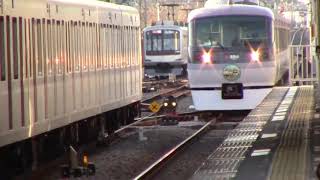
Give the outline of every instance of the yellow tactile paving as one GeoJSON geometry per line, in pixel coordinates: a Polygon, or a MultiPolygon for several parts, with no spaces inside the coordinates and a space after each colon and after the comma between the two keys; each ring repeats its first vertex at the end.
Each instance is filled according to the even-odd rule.
{"type": "Polygon", "coordinates": [[[291,109],[290,109],[285,129],[283,132],[281,140],[273,159],[272,166],[270,173],[269,180],[305,180],[309,179],[308,167],[310,163],[309,160],[310,153],[309,146],[308,134],[309,124],[313,116],[313,107],[314,103],[313,92],[313,88],[305,86],[306,87],[299,87],[296,97],[291,109]]]}

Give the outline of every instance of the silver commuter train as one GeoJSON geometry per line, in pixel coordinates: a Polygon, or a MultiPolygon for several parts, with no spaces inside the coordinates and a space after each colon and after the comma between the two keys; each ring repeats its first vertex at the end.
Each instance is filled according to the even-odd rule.
{"type": "Polygon", "coordinates": [[[177,25],[172,21],[158,21],[155,25],[144,28],[143,31],[144,42],[143,43],[144,49],[143,53],[144,57],[144,71],[146,75],[155,76],[168,76],[169,74],[182,75],[186,73],[187,61],[187,47],[188,39],[187,27],[177,25]]]}
{"type": "Polygon", "coordinates": [[[288,71],[289,56],[289,52],[288,48],[290,36],[289,31],[290,24],[284,19],[276,15],[268,8],[255,5],[236,4],[228,5],[210,6],[210,4],[200,9],[194,10],[190,13],[188,18],[189,28],[189,50],[188,77],[192,94],[194,105],[197,110],[248,110],[253,109],[260,103],[276,84],[288,71]]]}
{"type": "MultiPolygon", "coordinates": [[[[89,117],[102,116],[92,120],[86,129],[97,127],[101,118],[114,124],[119,123],[127,118],[133,120],[132,115],[137,113],[141,97],[142,79],[140,31],[139,13],[135,8],[96,1],[60,0],[5,0],[0,2],[0,117],[0,155],[5,158],[8,153],[23,152],[29,152],[31,144],[30,138],[37,137],[37,140],[41,139],[43,133],[47,133],[59,128],[68,126],[72,124],[73,135],[64,133],[64,138],[74,138],[77,142],[83,133],[80,131],[78,121],[89,117]],[[106,115],[105,112],[112,112],[106,115]]],[[[0,166],[4,166],[6,161],[3,157],[0,166]]],[[[54,131],[60,136],[62,131],[54,131]]],[[[14,155],[15,159],[19,159],[19,155],[14,155]]],[[[30,158],[31,154],[25,154],[30,158]]]]}

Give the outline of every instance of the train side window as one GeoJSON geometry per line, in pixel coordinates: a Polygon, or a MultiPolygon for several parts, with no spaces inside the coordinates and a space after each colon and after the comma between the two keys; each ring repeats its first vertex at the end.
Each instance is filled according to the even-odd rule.
{"type": "Polygon", "coordinates": [[[111,59],[110,63],[112,68],[115,68],[116,66],[116,52],[117,46],[116,48],[117,42],[117,40],[115,27],[116,26],[112,25],[110,26],[111,30],[110,28],[109,44],[109,47],[111,47],[111,59]],[[114,41],[114,45],[113,43],[114,41]]]}
{"type": "Polygon", "coordinates": [[[141,54],[141,50],[142,52],[141,47],[141,36],[139,27],[135,28],[137,29],[137,34],[136,45],[138,50],[137,52],[136,63],[137,65],[141,65],[142,64],[141,60],[142,62],[141,54]]]}
{"type": "Polygon", "coordinates": [[[61,55],[62,52],[61,47],[61,43],[62,45],[61,38],[61,23],[60,21],[56,21],[57,26],[56,27],[56,40],[57,44],[56,48],[57,46],[56,53],[56,69],[58,70],[57,73],[60,74],[62,73],[61,66],[61,60],[62,62],[61,55]]]}
{"type": "Polygon", "coordinates": [[[85,63],[87,67],[87,68],[89,72],[90,66],[90,54],[89,50],[90,46],[90,37],[92,37],[88,34],[90,34],[89,29],[89,23],[87,22],[84,29],[85,30],[85,34],[84,36],[86,41],[85,46],[85,50],[86,54],[85,59],[86,57],[85,62],[85,63]]]}
{"type": "Polygon", "coordinates": [[[91,38],[90,39],[90,45],[89,49],[90,55],[89,60],[91,61],[90,64],[92,70],[96,65],[95,57],[94,54],[93,49],[95,46],[93,42],[94,42],[95,34],[93,30],[94,24],[91,24],[91,25],[89,29],[89,34],[91,38]]]}
{"type": "Polygon", "coordinates": [[[4,28],[5,28],[4,23],[4,17],[2,16],[0,16],[0,71],[1,81],[5,81],[6,79],[6,72],[5,55],[5,51],[4,53],[5,47],[4,49],[5,45],[5,38],[4,31],[5,33],[4,28]]]}
{"type": "Polygon", "coordinates": [[[72,73],[73,71],[73,44],[72,38],[73,34],[73,28],[71,24],[72,22],[68,23],[67,24],[67,34],[68,32],[67,36],[68,35],[67,39],[68,49],[67,48],[69,63],[69,73],[72,73]]]}
{"type": "Polygon", "coordinates": [[[92,69],[93,65],[92,51],[92,40],[93,36],[92,29],[92,23],[88,23],[86,29],[86,35],[88,42],[86,44],[87,53],[87,57],[88,69],[92,69]]]}
{"type": "Polygon", "coordinates": [[[101,24],[100,31],[100,51],[102,59],[101,66],[102,64],[102,69],[106,68],[107,67],[106,60],[106,55],[105,46],[106,42],[105,39],[106,41],[105,34],[105,24],[101,24]]]}
{"type": "Polygon", "coordinates": [[[70,55],[69,50],[69,44],[68,37],[69,39],[69,34],[68,27],[69,29],[68,22],[62,21],[62,29],[63,45],[63,49],[62,53],[64,61],[64,66],[63,68],[65,73],[69,73],[71,72],[70,69],[70,62],[69,53],[70,55]]]}
{"type": "Polygon", "coordinates": [[[12,53],[13,59],[13,77],[14,79],[18,79],[19,77],[19,59],[18,52],[19,48],[18,41],[18,22],[16,17],[15,17],[13,18],[12,19],[12,32],[13,30],[12,37],[13,35],[12,43],[12,47],[13,55],[12,53]]]}
{"type": "Polygon", "coordinates": [[[105,49],[104,49],[106,52],[106,62],[108,67],[111,68],[111,57],[112,47],[110,47],[109,43],[110,37],[109,33],[111,33],[111,30],[109,25],[107,25],[105,31],[105,49]]]}
{"type": "Polygon", "coordinates": [[[115,38],[114,35],[114,30],[112,25],[110,25],[108,29],[108,40],[107,44],[108,44],[107,48],[109,53],[109,67],[114,68],[115,64],[114,63],[114,58],[115,54],[114,56],[115,50],[115,43],[112,47],[111,43],[111,41],[112,43],[115,38]]]}
{"type": "Polygon", "coordinates": [[[89,38],[85,38],[86,34],[84,33],[86,32],[85,29],[86,27],[84,22],[82,22],[81,31],[81,55],[82,63],[81,61],[82,65],[82,70],[86,70],[87,66],[86,68],[86,57],[87,53],[86,52],[86,43],[88,42],[83,41],[89,38]]]}
{"type": "Polygon", "coordinates": [[[52,56],[53,58],[52,51],[52,29],[51,20],[47,20],[47,47],[48,51],[47,56],[48,54],[47,60],[47,64],[48,74],[51,74],[52,72],[52,56]]]}
{"type": "Polygon", "coordinates": [[[37,43],[37,48],[36,48],[38,53],[37,57],[38,71],[38,76],[42,76],[43,72],[42,67],[43,56],[42,51],[43,44],[42,43],[42,31],[41,20],[39,19],[37,19],[36,31],[37,35],[36,33],[37,42],[36,45],[37,43]]]}
{"type": "Polygon", "coordinates": [[[131,45],[132,43],[131,49],[132,47],[131,52],[131,60],[130,65],[132,66],[133,65],[134,57],[134,52],[136,51],[134,45],[135,40],[134,39],[134,27],[131,27],[131,45]]]}
{"type": "Polygon", "coordinates": [[[118,66],[116,67],[121,67],[122,59],[123,59],[122,56],[121,51],[122,47],[121,49],[122,45],[121,31],[121,27],[119,26],[117,26],[117,37],[118,41],[117,52],[117,64],[118,66]]]}
{"type": "Polygon", "coordinates": [[[100,49],[101,49],[101,35],[99,25],[95,23],[94,32],[95,30],[95,39],[94,44],[96,44],[96,49],[94,49],[96,61],[97,61],[97,66],[95,66],[99,69],[101,69],[102,63],[102,57],[100,49]]]}
{"type": "Polygon", "coordinates": [[[121,66],[121,59],[120,55],[121,56],[120,52],[121,44],[121,39],[120,34],[119,30],[120,32],[120,27],[118,26],[116,26],[116,32],[117,42],[116,57],[116,66],[119,67],[121,66]]]}
{"type": "Polygon", "coordinates": [[[129,35],[129,26],[127,26],[126,29],[126,41],[125,39],[126,54],[125,65],[128,66],[130,61],[129,50],[130,45],[130,41],[129,38],[130,40],[129,35]]]}
{"type": "Polygon", "coordinates": [[[92,50],[95,64],[94,68],[97,69],[97,68],[100,69],[100,60],[98,58],[97,54],[99,51],[99,46],[100,42],[99,42],[97,34],[96,23],[93,23],[93,30],[92,28],[94,36],[92,37],[94,37],[92,42],[93,46],[92,50]]]}
{"type": "Polygon", "coordinates": [[[47,46],[46,37],[47,37],[46,30],[46,20],[44,19],[42,19],[42,30],[41,28],[42,34],[42,46],[39,48],[42,48],[42,63],[41,61],[42,65],[43,70],[44,68],[44,73],[46,73],[47,69],[46,65],[45,65],[47,58],[47,49],[45,48],[47,48],[46,44],[47,46]]]}
{"type": "Polygon", "coordinates": [[[134,55],[135,53],[134,58],[133,64],[136,65],[137,65],[138,58],[137,60],[138,52],[137,54],[138,48],[138,44],[137,46],[138,40],[138,32],[136,27],[134,30],[134,44],[135,50],[136,48],[134,55]]]}
{"type": "Polygon", "coordinates": [[[32,58],[30,64],[32,64],[32,69],[33,75],[35,78],[36,72],[36,67],[38,63],[37,51],[37,47],[36,43],[37,44],[36,40],[37,30],[37,26],[36,22],[37,23],[35,19],[32,19],[32,30],[31,35],[32,33],[31,37],[32,35],[31,41],[32,51],[31,49],[32,53],[32,57],[31,55],[32,58]]]}
{"type": "Polygon", "coordinates": [[[7,63],[8,77],[9,81],[12,77],[11,76],[11,49],[12,48],[11,45],[12,44],[11,41],[10,34],[11,36],[10,27],[10,23],[11,25],[10,18],[8,15],[6,18],[6,43],[7,63]]]}
{"type": "Polygon", "coordinates": [[[24,26],[22,17],[19,17],[19,24],[18,22],[19,28],[19,49],[20,69],[20,79],[23,79],[23,69],[24,65],[23,67],[24,57],[24,39],[23,34],[24,30],[24,26]]]}
{"type": "Polygon", "coordinates": [[[81,44],[80,37],[81,39],[80,34],[81,36],[80,32],[81,26],[80,22],[75,22],[74,27],[75,25],[75,58],[74,62],[75,60],[76,71],[80,71],[81,67],[80,48],[81,47],[80,44],[81,46],[80,42],[81,44]]]}
{"type": "Polygon", "coordinates": [[[132,55],[131,57],[132,50],[132,37],[131,30],[132,32],[132,27],[130,27],[132,26],[128,27],[128,44],[129,42],[128,49],[128,54],[129,60],[128,58],[127,65],[130,66],[131,64],[132,55]]]}
{"type": "Polygon", "coordinates": [[[79,27],[77,22],[74,22],[74,33],[75,31],[74,35],[75,41],[74,47],[75,53],[74,55],[75,59],[74,58],[74,63],[76,67],[75,68],[76,71],[79,71],[81,66],[80,57],[80,49],[79,51],[80,45],[80,39],[79,41],[80,35],[80,27],[79,27]]]}
{"type": "Polygon", "coordinates": [[[57,34],[57,30],[56,21],[54,20],[52,20],[51,29],[51,35],[52,33],[51,37],[52,53],[52,57],[51,61],[52,67],[52,73],[55,74],[57,73],[58,62],[57,51],[58,53],[57,45],[59,40],[58,39],[57,34]]]}
{"type": "Polygon", "coordinates": [[[125,29],[125,38],[124,45],[125,53],[124,66],[128,66],[129,61],[129,57],[128,48],[130,43],[129,40],[128,32],[129,34],[128,27],[127,25],[124,29],[125,29]]]}
{"type": "Polygon", "coordinates": [[[98,62],[96,53],[98,52],[98,47],[99,41],[97,41],[97,36],[96,25],[94,22],[93,25],[91,29],[92,31],[92,46],[91,51],[92,49],[92,57],[94,65],[94,69],[97,69],[99,64],[99,60],[98,62]]]}
{"type": "Polygon", "coordinates": [[[28,42],[30,27],[30,21],[26,19],[24,21],[25,26],[24,31],[24,38],[25,36],[24,40],[25,48],[24,47],[25,53],[25,59],[24,59],[25,64],[24,68],[25,66],[25,78],[27,79],[29,76],[29,71],[28,64],[30,53],[28,50],[29,45],[28,42]]]}
{"type": "Polygon", "coordinates": [[[115,68],[119,67],[118,66],[118,41],[119,43],[118,38],[117,27],[115,24],[113,27],[113,34],[112,38],[113,38],[112,42],[115,42],[114,46],[113,57],[114,57],[113,62],[115,68]]]}

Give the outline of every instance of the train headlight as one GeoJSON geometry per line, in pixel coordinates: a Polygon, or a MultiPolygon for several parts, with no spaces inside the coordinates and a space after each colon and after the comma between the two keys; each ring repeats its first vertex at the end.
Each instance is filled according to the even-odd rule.
{"type": "Polygon", "coordinates": [[[201,59],[202,57],[202,62],[206,64],[207,64],[211,63],[211,54],[206,52],[203,53],[201,59]]]}
{"type": "Polygon", "coordinates": [[[176,107],[174,106],[176,106],[176,102],[172,102],[172,106],[176,107]]]}
{"type": "Polygon", "coordinates": [[[168,105],[167,101],[166,103],[165,101],[164,106],[167,107],[168,105]]]}
{"type": "Polygon", "coordinates": [[[251,61],[259,62],[257,61],[259,61],[260,53],[257,51],[252,51],[250,57],[251,55],[251,61]]]}

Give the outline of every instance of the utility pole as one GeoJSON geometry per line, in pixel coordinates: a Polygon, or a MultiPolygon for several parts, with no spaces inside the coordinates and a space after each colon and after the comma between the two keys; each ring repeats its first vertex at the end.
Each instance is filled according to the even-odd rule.
{"type": "Polygon", "coordinates": [[[144,0],[144,25],[146,28],[147,24],[147,2],[148,1],[144,0]]]}
{"type": "Polygon", "coordinates": [[[186,12],[186,18],[185,22],[187,22],[188,15],[191,10],[192,10],[194,9],[190,7],[186,7],[186,8],[179,9],[186,12]]]}
{"type": "Polygon", "coordinates": [[[167,7],[168,11],[168,15],[167,13],[168,16],[168,20],[170,20],[170,15],[172,15],[172,19],[174,22],[175,18],[174,8],[180,6],[180,4],[174,3],[169,3],[168,4],[164,4],[160,5],[163,6],[167,7]],[[171,14],[170,11],[170,7],[171,9],[171,14]]]}

